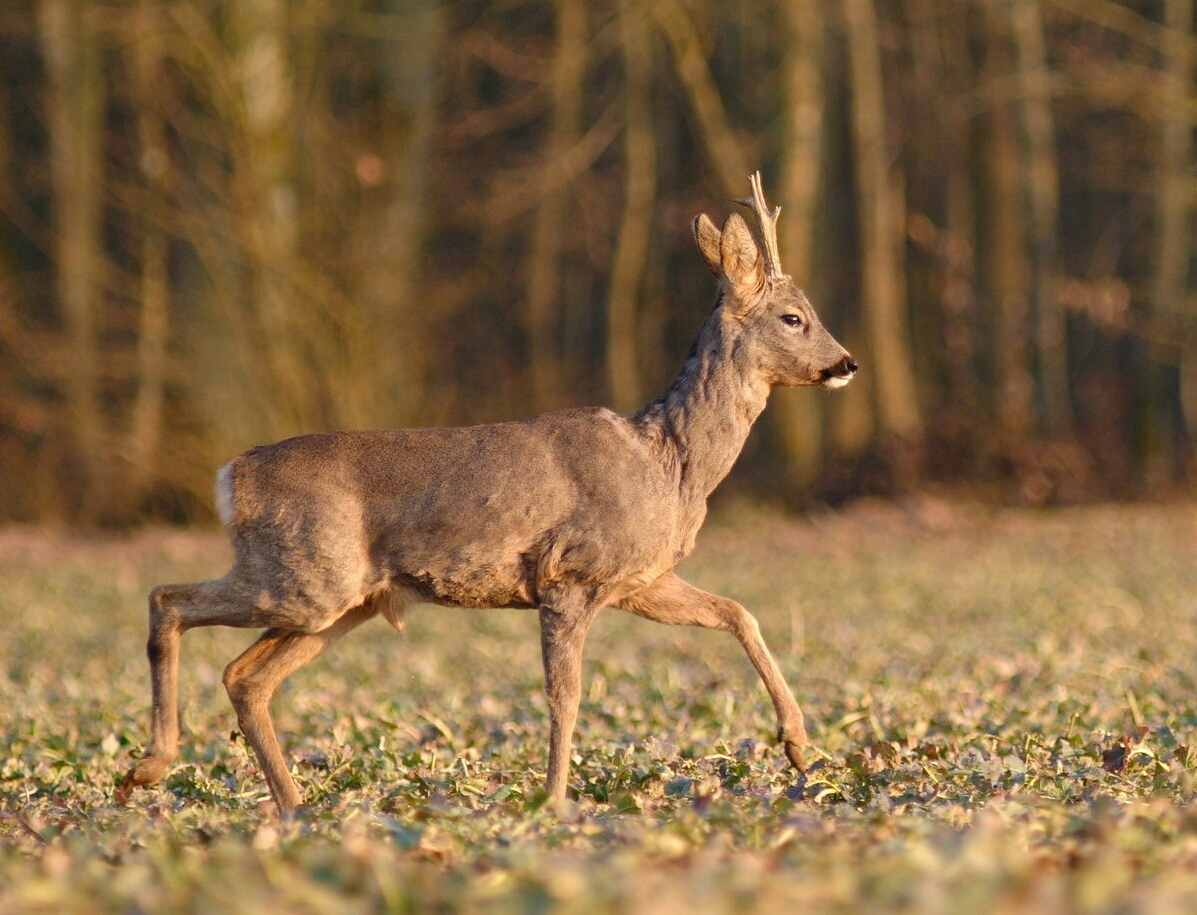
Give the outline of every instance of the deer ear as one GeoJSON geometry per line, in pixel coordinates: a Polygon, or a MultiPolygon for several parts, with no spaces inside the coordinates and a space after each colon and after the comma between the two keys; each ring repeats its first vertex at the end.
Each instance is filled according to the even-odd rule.
{"type": "Polygon", "coordinates": [[[725,222],[720,241],[720,258],[722,271],[735,289],[756,289],[762,286],[764,281],[764,271],[758,247],[745,221],[737,214],[731,214],[725,222]]]}
{"type": "Polygon", "coordinates": [[[701,214],[693,220],[692,227],[696,242],[709,270],[716,278],[720,277],[722,272],[720,246],[720,233],[711,220],[705,214],[701,214]]]}

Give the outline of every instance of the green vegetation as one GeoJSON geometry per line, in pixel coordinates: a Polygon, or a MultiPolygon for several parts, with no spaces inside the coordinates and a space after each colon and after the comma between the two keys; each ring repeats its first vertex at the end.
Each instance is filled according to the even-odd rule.
{"type": "Polygon", "coordinates": [[[162,912],[691,912],[1191,912],[1197,908],[1197,657],[1197,515],[1188,507],[1091,508],[1031,514],[919,504],[902,508],[868,505],[806,524],[741,507],[712,522],[684,571],[695,583],[736,597],[753,609],[808,715],[814,746],[805,780],[787,770],[771,739],[772,709],[736,643],[722,634],[661,627],[608,611],[591,634],[573,780],[578,802],[560,819],[544,810],[539,786],[548,742],[534,613],[419,609],[403,635],[373,622],[286,683],[275,702],[276,717],[312,810],[301,823],[278,823],[222,691],[221,668],[248,640],[248,633],[200,629],[183,640],[184,756],[163,784],[118,804],[113,788],[147,737],[148,682],[143,654],[145,593],[152,583],[221,573],[228,551],[218,535],[154,531],[115,541],[0,530],[0,611],[7,634],[0,647],[0,912],[162,912]]]}

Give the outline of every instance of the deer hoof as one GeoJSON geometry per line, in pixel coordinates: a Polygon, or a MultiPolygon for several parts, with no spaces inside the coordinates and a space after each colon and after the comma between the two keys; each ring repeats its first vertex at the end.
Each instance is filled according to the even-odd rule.
{"type": "Polygon", "coordinates": [[[118,788],[122,793],[126,793],[135,787],[154,784],[160,781],[164,776],[169,766],[169,761],[157,756],[146,756],[139,760],[128,772],[118,788]]]}
{"type": "Polygon", "coordinates": [[[786,756],[793,768],[800,773],[805,772],[805,766],[803,758],[804,744],[790,741],[787,740],[784,745],[786,756]]]}

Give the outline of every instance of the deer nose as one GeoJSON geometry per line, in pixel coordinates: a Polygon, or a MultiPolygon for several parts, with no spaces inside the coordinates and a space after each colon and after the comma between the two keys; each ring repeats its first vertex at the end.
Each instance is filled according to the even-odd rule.
{"type": "Polygon", "coordinates": [[[850,378],[856,373],[859,367],[858,363],[850,356],[846,356],[842,359],[822,372],[824,380],[835,378],[850,378]]]}

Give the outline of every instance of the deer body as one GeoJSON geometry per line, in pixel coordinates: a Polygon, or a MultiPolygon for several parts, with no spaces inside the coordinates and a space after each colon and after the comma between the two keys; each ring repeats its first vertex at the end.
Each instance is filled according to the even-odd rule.
{"type": "Polygon", "coordinates": [[[627,418],[603,409],[561,411],[525,421],[462,428],[317,434],[251,450],[227,466],[232,512],[229,524],[238,558],[233,576],[254,582],[261,604],[298,607],[311,616],[291,621],[298,628],[320,631],[347,610],[390,588],[407,589],[424,601],[470,607],[536,607],[552,587],[589,582],[608,595],[642,586],[677,563],[693,521],[684,523],[677,471],[627,418]],[[621,486],[601,485],[616,476],[621,486]],[[300,554],[305,558],[299,563],[283,563],[300,554]]]}
{"type": "Polygon", "coordinates": [[[149,644],[153,697],[151,748],[125,778],[124,788],[158,781],[177,754],[177,665],[181,632],[198,625],[228,625],[267,630],[225,673],[226,688],[280,810],[288,813],[301,803],[269,718],[268,703],[276,685],[351,629],[379,613],[400,628],[408,604],[426,602],[469,607],[538,608],[551,726],[547,784],[550,797],[564,797],[571,740],[579,702],[582,645],[597,610],[614,605],[655,621],[723,629],[738,637],[771,695],[788,757],[799,768],[805,736],[801,713],[745,608],[687,585],[671,571],[692,548],[711,492],[730,470],[774,384],[846,384],[857,365],[821,326],[806,300],[777,266],[771,221],[756,177],[753,198],[765,240],[764,256],[739,216],[731,216],[721,232],[703,216],[694,223],[698,244],[721,292],[677,379],[663,396],[630,417],[599,408],[560,411],[517,422],[460,428],[312,434],[249,450],[218,473],[217,503],[234,545],[234,567],[222,579],[191,585],[163,585],[151,592],[149,644]]]}

